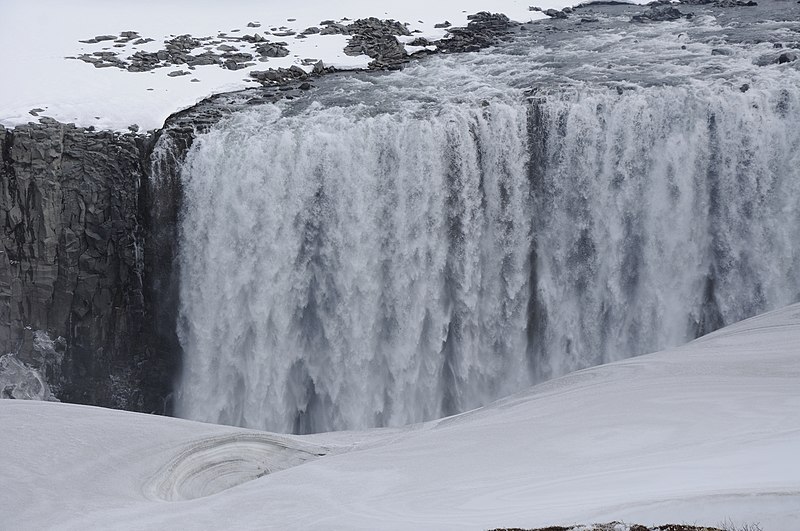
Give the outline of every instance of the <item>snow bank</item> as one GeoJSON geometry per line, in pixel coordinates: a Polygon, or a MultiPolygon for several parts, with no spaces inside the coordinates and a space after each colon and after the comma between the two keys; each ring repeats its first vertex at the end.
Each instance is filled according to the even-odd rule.
{"type": "Polygon", "coordinates": [[[0,490],[0,511],[5,521],[22,522],[31,529],[220,529],[477,529],[504,526],[537,526],[619,520],[648,524],[678,522],[705,524],[759,522],[764,530],[800,530],[800,415],[800,305],[794,305],[726,328],[683,347],[573,373],[487,407],[436,422],[399,429],[323,434],[306,437],[281,436],[181,420],[81,406],[38,402],[0,401],[0,469],[9,488],[0,490]],[[196,483],[186,482],[199,470],[205,475],[196,483]]]}
{"type": "Polygon", "coordinates": [[[0,124],[9,127],[35,120],[35,116],[47,116],[63,122],[106,129],[124,130],[133,123],[146,130],[160,127],[168,115],[192,105],[212,94],[243,89],[253,84],[247,81],[250,70],[305,65],[304,59],[321,59],[325,65],[343,69],[365,68],[370,60],[367,56],[348,57],[343,50],[348,38],[341,35],[311,35],[300,40],[295,36],[276,38],[288,42],[290,55],[241,70],[225,70],[215,66],[199,67],[189,75],[169,77],[177,68],[163,68],[156,71],[134,73],[112,68],[99,68],[69,57],[102,51],[130,54],[138,50],[155,51],[171,36],[190,34],[196,37],[216,35],[221,32],[237,35],[277,28],[279,33],[300,32],[327,19],[338,21],[372,16],[406,22],[416,36],[439,39],[446,34],[446,29],[434,27],[447,21],[455,26],[467,25],[467,15],[483,10],[504,13],[514,20],[523,22],[544,17],[542,13],[529,10],[529,4],[545,8],[559,8],[575,4],[577,0],[451,0],[436,2],[417,0],[378,3],[365,0],[345,0],[337,2],[286,2],[247,0],[232,2],[175,0],[169,1],[143,0],[134,2],[119,0],[9,0],[4,2],[0,22],[0,73],[0,124]],[[125,31],[137,31],[143,37],[155,39],[150,43],[117,48],[109,41],[92,44],[78,42],[100,35],[117,35],[125,31]],[[249,22],[261,24],[259,28],[247,28],[249,22]]]}

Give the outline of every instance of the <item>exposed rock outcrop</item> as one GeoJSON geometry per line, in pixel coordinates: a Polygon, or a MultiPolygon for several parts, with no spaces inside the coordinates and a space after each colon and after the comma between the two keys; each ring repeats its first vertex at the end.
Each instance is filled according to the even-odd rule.
{"type": "Polygon", "coordinates": [[[143,293],[143,266],[142,219],[139,209],[139,194],[144,176],[143,159],[146,148],[144,137],[93,131],[44,119],[38,124],[33,123],[10,130],[0,129],[2,160],[0,171],[0,214],[3,226],[0,254],[0,354],[13,353],[22,362],[46,374],[60,400],[147,411],[163,410],[161,397],[172,381],[161,361],[155,362],[145,331],[147,318],[143,293]],[[58,338],[59,358],[46,360],[44,338],[58,338]]]}

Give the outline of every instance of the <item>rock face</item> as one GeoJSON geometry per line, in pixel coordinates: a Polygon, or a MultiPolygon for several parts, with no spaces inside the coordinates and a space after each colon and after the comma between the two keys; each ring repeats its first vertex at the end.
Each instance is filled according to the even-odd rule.
{"type": "Polygon", "coordinates": [[[43,122],[0,131],[2,162],[0,169],[0,217],[3,227],[0,251],[0,354],[14,353],[21,362],[45,373],[59,400],[144,411],[162,411],[164,390],[170,388],[171,372],[155,357],[146,333],[147,315],[144,302],[142,247],[143,218],[139,210],[139,194],[144,175],[143,167],[144,139],[132,135],[90,131],[43,118],[43,122]],[[62,352],[46,361],[47,340],[62,352]]]}

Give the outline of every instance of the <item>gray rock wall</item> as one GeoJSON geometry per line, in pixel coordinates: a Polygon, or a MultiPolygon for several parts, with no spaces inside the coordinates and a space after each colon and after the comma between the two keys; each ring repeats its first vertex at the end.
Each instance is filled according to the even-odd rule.
{"type": "Polygon", "coordinates": [[[0,303],[0,354],[15,353],[21,360],[43,371],[59,400],[144,411],[163,411],[163,397],[170,391],[172,372],[151,350],[143,283],[143,218],[139,206],[139,196],[144,177],[146,141],[135,136],[91,131],[43,119],[41,124],[30,124],[10,130],[0,129],[2,164],[0,168],[0,303]],[[34,347],[34,332],[44,331],[64,349],[60,363],[45,363],[34,347]]]}

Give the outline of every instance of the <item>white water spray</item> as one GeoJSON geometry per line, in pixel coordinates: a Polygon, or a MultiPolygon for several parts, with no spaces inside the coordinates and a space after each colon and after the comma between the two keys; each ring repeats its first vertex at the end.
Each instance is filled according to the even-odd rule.
{"type": "Polygon", "coordinates": [[[421,91],[413,74],[396,74],[399,83],[353,80],[356,90],[363,84],[379,101],[360,104],[333,89],[328,104],[266,106],[235,114],[195,141],[183,170],[184,199],[180,244],[180,311],[178,331],[184,352],[184,366],[176,412],[186,418],[286,432],[306,432],[403,424],[426,420],[476,407],[542,380],[584,367],[676,345],[717,327],[800,299],[800,90],[782,87],[777,70],[745,92],[725,80],[638,86],[634,91],[581,83],[524,98],[519,80],[490,81],[472,71],[513,72],[477,55],[470,69],[457,68],[455,59],[443,60],[431,91],[421,91]]]}

